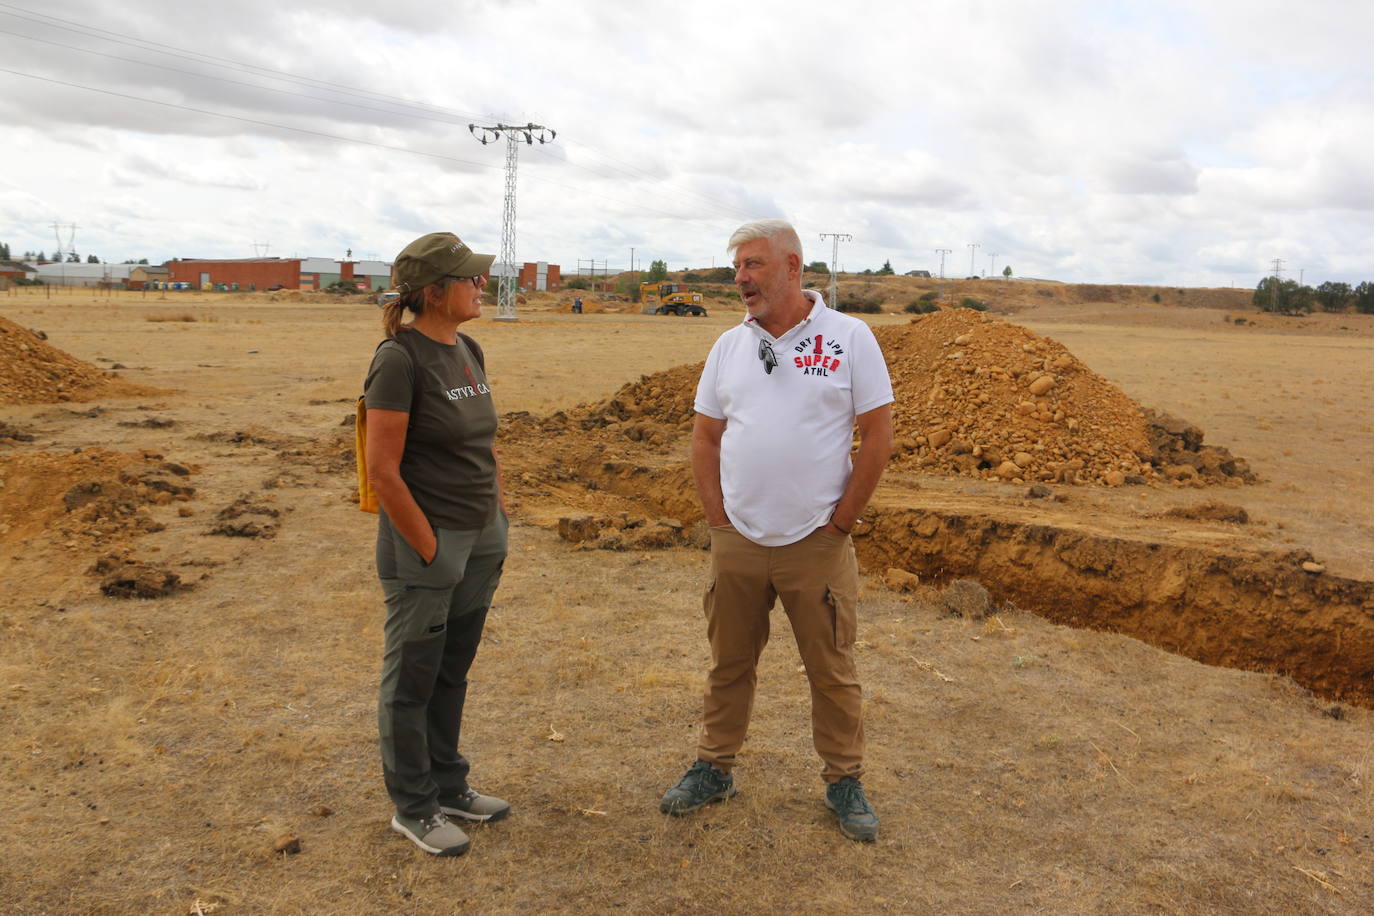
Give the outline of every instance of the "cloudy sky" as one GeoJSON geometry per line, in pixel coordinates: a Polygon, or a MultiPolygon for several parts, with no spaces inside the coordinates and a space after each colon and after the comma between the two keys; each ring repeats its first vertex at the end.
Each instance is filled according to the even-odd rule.
{"type": "Polygon", "coordinates": [[[279,255],[390,257],[415,235],[450,228],[480,250],[500,251],[506,145],[477,143],[467,124],[542,124],[558,132],[552,143],[520,146],[516,258],[578,266],[666,260],[672,269],[725,264],[728,233],[751,217],[784,216],[798,226],[810,260],[831,258],[821,233],[848,233],[838,252],[841,268],[938,269],[943,248],[948,276],[995,272],[1073,281],[1252,287],[1278,257],[1294,279],[1374,281],[1374,65],[1368,52],[1374,5],[1363,0],[1127,0],[849,0],[843,3],[646,0],[388,0],[126,0],[118,5],[92,0],[0,2],[0,238],[16,253],[57,247],[52,224],[75,225],[75,250],[107,259],[279,255]]]}

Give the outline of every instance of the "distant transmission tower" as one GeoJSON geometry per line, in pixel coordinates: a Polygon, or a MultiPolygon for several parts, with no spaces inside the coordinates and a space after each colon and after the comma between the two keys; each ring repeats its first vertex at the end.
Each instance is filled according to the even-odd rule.
{"type": "Polygon", "coordinates": [[[819,237],[823,241],[828,238],[832,239],[832,256],[830,268],[830,293],[827,305],[832,309],[838,307],[837,296],[838,247],[840,241],[852,241],[852,235],[844,233],[820,233],[819,237]]]}
{"type": "Polygon", "coordinates": [[[1280,276],[1282,272],[1285,259],[1277,258],[1273,260],[1274,273],[1271,288],[1271,311],[1277,313],[1278,309],[1278,299],[1279,289],[1281,282],[1280,276]]]}
{"type": "Polygon", "coordinates": [[[967,247],[970,247],[970,276],[976,276],[975,256],[977,247],[978,248],[982,246],[978,243],[968,243],[967,247]]]}
{"type": "Polygon", "coordinates": [[[945,275],[945,255],[952,253],[952,250],[940,248],[942,249],[934,249],[934,251],[940,255],[939,279],[944,279],[945,275]]]}
{"type": "Polygon", "coordinates": [[[61,234],[62,225],[55,221],[51,226],[54,230],[57,243],[57,256],[54,260],[66,262],[67,258],[66,255],[75,253],[74,244],[75,231],[79,227],[75,224],[68,224],[66,228],[68,229],[68,237],[66,246],[64,251],[61,234]]]}
{"type": "Polygon", "coordinates": [[[556,130],[531,123],[521,126],[499,124],[491,126],[468,125],[470,132],[484,145],[494,142],[504,133],[507,142],[505,194],[500,258],[501,272],[498,283],[497,320],[516,321],[516,291],[518,284],[518,272],[515,266],[516,182],[518,159],[518,144],[522,137],[528,146],[536,142],[544,144],[556,138],[556,130]]]}

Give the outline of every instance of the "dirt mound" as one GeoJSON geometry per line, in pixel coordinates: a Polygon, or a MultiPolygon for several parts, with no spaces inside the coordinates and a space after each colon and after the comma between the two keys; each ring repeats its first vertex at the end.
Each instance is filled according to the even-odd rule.
{"type": "Polygon", "coordinates": [[[93,365],[80,360],[45,342],[40,336],[4,318],[0,318],[0,404],[28,404],[73,401],[86,401],[105,396],[125,396],[156,393],[156,389],[131,384],[93,365]]]}
{"type": "Polygon", "coordinates": [[[894,387],[895,466],[930,472],[989,479],[1111,485],[1147,483],[1166,468],[1179,469],[1163,476],[1180,484],[1253,478],[1244,462],[1217,448],[1201,456],[1202,431],[1164,415],[1148,415],[1131,398],[1089,369],[1060,343],[971,309],[949,309],[916,318],[909,325],[879,328],[875,332],[886,355],[894,387]],[[1183,427],[1197,434],[1186,437],[1175,433],[1183,427]]]}
{"type": "MultiPolygon", "coordinates": [[[[1215,446],[1203,446],[1203,431],[1185,422],[1143,408],[1114,386],[1094,373],[1059,343],[970,309],[949,309],[875,331],[886,356],[894,387],[895,467],[930,473],[1024,482],[1036,481],[1101,485],[1142,484],[1158,479],[1194,486],[1255,480],[1246,462],[1215,446]]],[[[531,421],[544,435],[561,435],[569,428],[606,431],[663,453],[690,430],[693,420],[692,402],[702,363],[674,367],[625,385],[609,399],[531,421]]],[[[575,447],[564,438],[561,448],[575,447]]]]}
{"type": "Polygon", "coordinates": [[[22,540],[48,532],[58,539],[68,539],[93,544],[116,543],[134,535],[159,530],[162,526],[148,515],[149,506],[189,500],[196,491],[185,482],[193,471],[153,453],[117,453],[96,447],[72,454],[34,453],[10,456],[0,460],[0,542],[22,540]]]}
{"type": "Polygon", "coordinates": [[[1154,476],[1145,419],[1134,401],[1091,371],[1061,345],[1027,330],[968,309],[948,309],[915,319],[909,325],[881,328],[875,332],[888,360],[895,396],[896,466],[948,474],[1020,481],[1142,483],[1154,476]]]}
{"type": "Polygon", "coordinates": [[[101,558],[88,570],[89,574],[101,577],[100,591],[109,597],[128,599],[132,598],[147,599],[163,597],[185,588],[178,574],[168,570],[146,564],[126,556],[112,555],[101,558]]]}
{"type": "Polygon", "coordinates": [[[696,388],[704,362],[679,366],[643,377],[639,381],[623,385],[609,400],[589,405],[581,405],[567,412],[568,419],[584,429],[619,426],[630,441],[654,442],[657,438],[666,441],[691,429],[695,415],[692,407],[696,388]]]}

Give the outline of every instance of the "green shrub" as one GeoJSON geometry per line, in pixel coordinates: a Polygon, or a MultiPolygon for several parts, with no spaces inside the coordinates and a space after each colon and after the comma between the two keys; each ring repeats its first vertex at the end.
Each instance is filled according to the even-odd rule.
{"type": "Polygon", "coordinates": [[[938,293],[935,291],[930,291],[919,297],[919,301],[924,302],[935,302],[938,298],[938,293]]]}
{"type": "Polygon", "coordinates": [[[1159,294],[1155,292],[1151,298],[1156,303],[1161,303],[1161,298],[1159,294]]]}
{"type": "Polygon", "coordinates": [[[934,301],[922,297],[907,304],[904,309],[905,313],[920,314],[924,314],[939,311],[939,306],[934,303],[934,301]]]}
{"type": "Polygon", "coordinates": [[[584,290],[590,290],[590,281],[580,277],[576,277],[566,281],[563,285],[565,289],[584,290]]]}
{"type": "Polygon", "coordinates": [[[987,307],[986,303],[970,297],[966,297],[959,303],[959,307],[973,309],[979,311],[986,311],[987,307]]]}
{"type": "Polygon", "coordinates": [[[839,296],[838,310],[842,312],[851,312],[872,314],[881,312],[881,306],[883,301],[881,297],[865,297],[851,293],[839,296]]]}

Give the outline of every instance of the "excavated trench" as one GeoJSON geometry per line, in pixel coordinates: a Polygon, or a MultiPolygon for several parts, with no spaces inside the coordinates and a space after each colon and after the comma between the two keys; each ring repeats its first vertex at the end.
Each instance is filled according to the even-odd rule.
{"type": "MultiPolygon", "coordinates": [[[[998,602],[1007,601],[1056,623],[1120,633],[1207,664],[1285,675],[1323,697],[1374,708],[1374,583],[1303,569],[1312,556],[1300,551],[1261,550],[1239,539],[1220,544],[1201,539],[1155,537],[1147,531],[1112,534],[1078,523],[1028,519],[990,505],[932,508],[913,507],[880,491],[854,538],[863,569],[879,575],[892,566],[908,570],[935,584],[959,578],[977,578],[998,602]]],[[[649,468],[635,462],[614,461],[582,466],[574,475],[586,487],[622,497],[649,515],[668,515],[689,523],[699,518],[689,468],[680,464],[649,468]]]]}
{"type": "Polygon", "coordinates": [[[1008,600],[1053,622],[1121,633],[1208,664],[1284,674],[1322,696],[1374,707],[1374,583],[1303,570],[1309,554],[1293,551],[1231,552],[1213,547],[1114,536],[1046,524],[1032,524],[982,515],[875,506],[870,530],[854,540],[861,562],[870,572],[896,566],[938,581],[967,577],[981,581],[998,600],[1008,600]]]}

